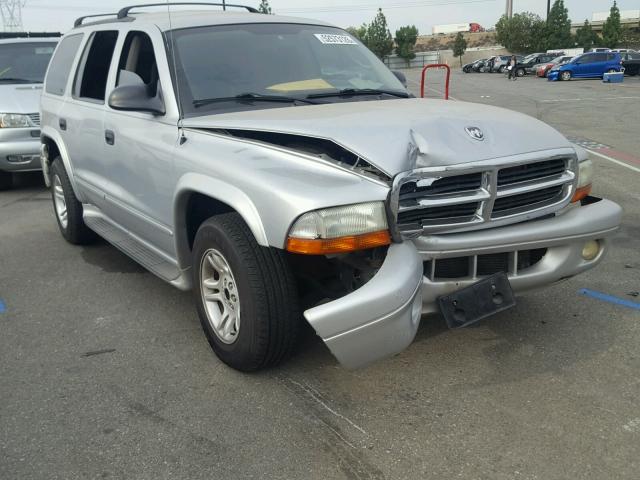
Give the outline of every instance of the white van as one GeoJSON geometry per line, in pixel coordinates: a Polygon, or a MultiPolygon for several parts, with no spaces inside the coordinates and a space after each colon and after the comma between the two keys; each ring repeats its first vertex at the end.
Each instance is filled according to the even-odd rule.
{"type": "Polygon", "coordinates": [[[57,38],[16,38],[0,40],[0,190],[11,187],[13,173],[40,170],[40,125],[39,104],[43,81],[49,62],[57,44],[57,38]]]}

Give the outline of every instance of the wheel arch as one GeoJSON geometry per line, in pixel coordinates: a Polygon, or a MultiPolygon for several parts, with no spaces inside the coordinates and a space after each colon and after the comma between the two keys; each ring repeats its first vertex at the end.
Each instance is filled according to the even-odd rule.
{"type": "Polygon", "coordinates": [[[198,174],[187,174],[179,180],[174,199],[174,231],[177,257],[180,267],[184,269],[191,267],[191,254],[196,232],[201,224],[207,219],[213,216],[225,213],[236,212],[241,216],[251,231],[260,246],[269,246],[269,241],[257,208],[253,202],[244,192],[233,186],[214,178],[198,174]]]}
{"type": "Polygon", "coordinates": [[[62,161],[70,181],[75,194],[79,199],[81,201],[75,180],[75,176],[68,152],[64,143],[60,135],[56,130],[44,127],[40,137],[42,147],[46,147],[48,153],[46,157],[43,161],[46,165],[46,171],[49,171],[51,164],[55,158],[60,157],[62,161]]]}

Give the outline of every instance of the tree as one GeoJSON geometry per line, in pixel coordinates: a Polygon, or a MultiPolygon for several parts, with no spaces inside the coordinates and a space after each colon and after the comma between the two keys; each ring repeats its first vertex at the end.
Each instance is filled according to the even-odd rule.
{"type": "Polygon", "coordinates": [[[348,32],[353,36],[361,40],[362,42],[366,38],[367,32],[367,24],[363,24],[359,27],[355,27],[351,26],[346,29],[347,33],[348,32]]]}
{"type": "Polygon", "coordinates": [[[564,4],[564,0],[555,0],[547,18],[547,49],[561,49],[573,46],[573,40],[571,32],[571,22],[568,15],[568,10],[564,4]]]}
{"type": "Polygon", "coordinates": [[[622,47],[627,48],[637,47],[640,46],[640,29],[629,26],[624,26],[622,29],[620,43],[622,47]]]}
{"type": "Polygon", "coordinates": [[[580,27],[576,30],[575,41],[578,47],[582,48],[586,51],[598,45],[600,40],[596,32],[593,30],[591,25],[586,18],[582,27],[580,27]]]}
{"type": "Polygon", "coordinates": [[[388,28],[387,21],[380,7],[376,16],[370,25],[368,26],[366,35],[364,41],[368,48],[381,59],[391,54],[393,50],[393,38],[388,28]]]}
{"type": "Polygon", "coordinates": [[[604,46],[611,48],[615,48],[620,43],[622,35],[622,30],[620,12],[615,0],[611,8],[609,16],[603,26],[602,37],[604,46]]]}
{"type": "Polygon", "coordinates": [[[547,42],[547,23],[536,14],[528,12],[515,14],[510,19],[504,14],[496,24],[497,40],[510,51],[516,53],[530,53],[536,51],[545,51],[547,42]]]}
{"type": "Polygon", "coordinates": [[[397,30],[395,38],[396,48],[396,52],[398,56],[405,59],[408,65],[411,59],[415,58],[414,48],[418,37],[418,29],[414,26],[404,26],[397,30]]]}
{"type": "Polygon", "coordinates": [[[458,32],[455,39],[453,46],[453,57],[459,57],[460,61],[460,66],[462,66],[462,57],[466,50],[467,46],[467,42],[462,33],[463,32],[458,32]]]}
{"type": "Polygon", "coordinates": [[[263,14],[273,14],[273,12],[269,4],[268,0],[261,0],[261,2],[258,8],[258,11],[263,14]]]}

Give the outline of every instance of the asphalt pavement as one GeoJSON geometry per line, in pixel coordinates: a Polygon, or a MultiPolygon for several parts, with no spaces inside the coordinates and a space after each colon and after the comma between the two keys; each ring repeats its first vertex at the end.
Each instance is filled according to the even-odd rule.
{"type": "MultiPolygon", "coordinates": [[[[190,293],[181,292],[162,282],[104,241],[88,247],[72,247],[61,238],[54,220],[50,198],[37,175],[27,176],[16,189],[0,193],[0,479],[320,479],[637,479],[640,466],[640,310],[580,295],[584,288],[640,304],[640,192],[636,158],[640,151],[640,78],[606,86],[597,80],[552,84],[530,77],[510,83],[498,75],[453,73],[452,94],[456,99],[502,106],[537,116],[593,149],[596,172],[595,194],[617,201],[626,209],[623,225],[607,258],[598,269],[519,299],[517,307],[466,329],[450,331],[439,316],[424,318],[415,341],[404,353],[361,370],[348,371],[340,367],[319,339],[308,333],[294,358],[281,367],[248,376],[225,367],[211,351],[200,328],[190,293]]],[[[410,71],[410,81],[416,82],[420,71],[410,71]]]]}

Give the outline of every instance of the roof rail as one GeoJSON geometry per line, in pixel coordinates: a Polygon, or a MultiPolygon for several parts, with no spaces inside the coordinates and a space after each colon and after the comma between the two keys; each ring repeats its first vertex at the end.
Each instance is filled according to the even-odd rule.
{"type": "Polygon", "coordinates": [[[90,18],[102,17],[107,16],[117,16],[117,13],[109,13],[105,14],[97,14],[82,16],[75,20],[74,24],[74,28],[76,28],[82,25],[84,20],[90,18]]]}
{"type": "Polygon", "coordinates": [[[127,18],[130,11],[135,8],[162,6],[196,5],[201,6],[221,6],[224,8],[228,7],[243,8],[252,13],[261,13],[253,7],[243,5],[223,3],[195,2],[165,2],[163,3],[143,4],[130,6],[120,9],[117,15],[117,19],[122,19],[127,18]]]}

